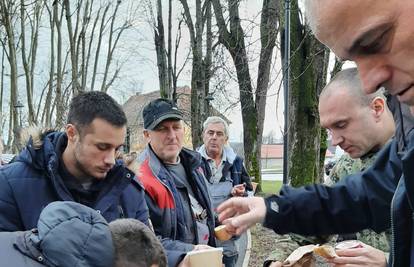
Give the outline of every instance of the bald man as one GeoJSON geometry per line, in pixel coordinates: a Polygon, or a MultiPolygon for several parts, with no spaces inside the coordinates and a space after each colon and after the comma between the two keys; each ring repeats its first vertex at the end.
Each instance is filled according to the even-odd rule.
{"type": "MultiPolygon", "coordinates": [[[[373,167],[358,175],[350,176],[331,188],[317,186],[295,189],[284,187],[280,196],[273,196],[265,200],[260,198],[240,199],[232,199],[219,206],[220,218],[233,232],[240,233],[256,222],[260,222],[280,233],[293,231],[305,234],[319,234],[337,232],[347,232],[370,228],[379,232],[391,226],[393,234],[393,246],[388,264],[392,266],[414,266],[413,231],[412,215],[414,211],[414,134],[412,130],[414,124],[412,115],[403,113],[407,107],[414,112],[414,28],[411,23],[414,12],[414,1],[410,0],[306,0],[306,8],[312,29],[318,39],[325,44],[340,58],[354,61],[357,65],[365,93],[372,93],[383,86],[392,96],[393,106],[392,110],[397,124],[396,139],[384,147],[373,167]]],[[[351,264],[359,266],[366,263],[356,260],[358,250],[353,250],[333,261],[334,264],[351,264]],[[355,256],[349,259],[348,254],[355,256]]],[[[386,266],[385,262],[375,261],[374,266],[386,266]]]]}
{"type": "MultiPolygon", "coordinates": [[[[330,132],[332,139],[332,145],[339,145],[346,153],[338,161],[331,171],[327,184],[332,185],[348,175],[362,171],[372,165],[376,158],[378,152],[390,139],[394,135],[395,127],[393,117],[387,106],[384,94],[380,91],[368,95],[364,94],[356,67],[339,72],[322,91],[319,100],[319,111],[321,126],[325,128],[330,132]]],[[[315,237],[292,235],[287,239],[276,244],[275,250],[269,258],[265,261],[264,265],[273,267],[282,266],[282,262],[298,247],[306,244],[334,243],[349,239],[357,239],[388,254],[390,248],[389,243],[390,235],[389,231],[378,234],[371,230],[364,230],[354,234],[341,235],[328,238],[324,237],[315,237]]]]}

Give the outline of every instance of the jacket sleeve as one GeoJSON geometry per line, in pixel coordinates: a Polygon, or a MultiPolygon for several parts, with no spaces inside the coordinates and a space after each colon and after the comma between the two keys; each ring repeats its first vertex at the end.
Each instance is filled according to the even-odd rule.
{"type": "Polygon", "coordinates": [[[243,160],[241,163],[242,168],[241,177],[241,183],[245,183],[246,185],[246,190],[251,191],[253,191],[253,185],[252,187],[251,179],[244,165],[243,160]]]}
{"type": "Polygon", "coordinates": [[[170,238],[162,238],[161,242],[166,252],[168,261],[168,266],[171,267],[176,267],[183,259],[186,256],[187,252],[192,251],[194,247],[194,245],[182,242],[183,241],[168,239],[170,238]]]}
{"type": "Polygon", "coordinates": [[[265,200],[267,212],[263,225],[281,234],[291,232],[306,235],[321,235],[337,233],[347,233],[356,232],[362,229],[370,228],[378,232],[382,231],[390,227],[390,210],[392,198],[402,173],[402,163],[397,153],[397,142],[393,139],[379,154],[372,167],[360,173],[346,177],[332,187],[321,185],[311,185],[299,188],[285,186],[281,189],[280,194],[271,196],[265,200]]]}
{"type": "Polygon", "coordinates": [[[137,211],[135,219],[137,219],[142,222],[146,224],[147,226],[151,225],[149,223],[149,213],[147,205],[145,199],[145,192],[142,190],[141,189],[139,196],[140,196],[139,205],[140,208],[137,211]]]}
{"type": "Polygon", "coordinates": [[[24,230],[19,216],[18,211],[17,205],[13,195],[13,192],[10,185],[8,180],[6,179],[6,175],[4,170],[0,170],[0,232],[5,231],[19,231],[24,230]]]}

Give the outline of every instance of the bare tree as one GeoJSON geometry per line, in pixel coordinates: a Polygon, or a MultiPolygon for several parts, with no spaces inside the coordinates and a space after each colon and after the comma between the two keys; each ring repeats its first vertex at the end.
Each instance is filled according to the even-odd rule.
{"type": "Polygon", "coordinates": [[[40,21],[40,16],[42,12],[43,6],[43,1],[36,1],[32,3],[33,9],[29,11],[30,4],[25,4],[25,0],[20,0],[20,26],[21,30],[20,35],[21,45],[20,43],[22,62],[23,66],[25,75],[26,85],[26,92],[28,111],[28,120],[29,124],[36,124],[37,119],[36,119],[35,115],[33,99],[34,83],[34,70],[36,65],[39,29],[40,21]],[[26,29],[26,25],[27,21],[29,22],[30,29],[28,32],[26,29]],[[30,11],[33,13],[26,17],[26,13],[30,11]],[[27,37],[29,37],[29,45],[29,49],[27,46],[27,37]],[[26,52],[26,51],[28,51],[28,56],[26,52]]]}
{"type": "Polygon", "coordinates": [[[3,75],[10,76],[10,82],[3,80],[2,86],[10,86],[10,123],[8,140],[12,140],[13,134],[19,125],[16,106],[18,95],[26,95],[26,100],[23,104],[28,116],[23,114],[30,124],[40,123],[46,126],[59,128],[63,125],[68,103],[72,95],[87,89],[89,84],[94,89],[99,79],[99,89],[106,92],[118,76],[122,65],[115,55],[124,32],[131,27],[135,10],[133,1],[115,1],[105,0],[101,1],[87,0],[70,1],[66,0],[42,1],[21,1],[0,0],[0,28],[2,51],[8,64],[3,70],[3,75]],[[49,35],[49,43],[42,42],[42,62],[49,55],[48,64],[37,64],[39,55],[38,49],[39,37],[49,35]],[[121,5],[126,2],[129,6],[124,8],[121,17],[119,13],[121,5]],[[41,27],[44,23],[48,23],[48,27],[41,27]],[[47,77],[42,77],[47,73],[47,77]]]}
{"type": "MultiPolygon", "coordinates": [[[[291,12],[291,50],[289,71],[291,76],[290,82],[289,107],[289,127],[288,131],[289,141],[288,176],[293,187],[311,183],[320,182],[320,163],[325,151],[320,145],[322,137],[318,111],[318,97],[320,92],[326,83],[327,69],[329,57],[329,52],[326,47],[319,42],[311,33],[310,28],[304,23],[297,1],[291,1],[292,5],[291,12]]],[[[282,41],[281,51],[284,51],[284,35],[281,35],[282,41]]],[[[284,29],[284,17],[281,15],[281,24],[284,29]]],[[[281,0],[279,4],[283,5],[284,1],[281,0]]],[[[283,64],[285,59],[283,56],[282,60],[283,64]]]]}
{"type": "MultiPolygon", "coordinates": [[[[169,73],[167,58],[167,54],[171,54],[166,50],[165,43],[165,38],[164,29],[162,1],[161,0],[157,0],[157,5],[156,9],[157,11],[157,15],[156,24],[154,28],[154,41],[156,50],[158,71],[160,91],[161,98],[171,98],[171,93],[170,95],[171,87],[171,81],[169,73]]],[[[167,25],[169,30],[168,35],[168,45],[169,49],[171,48],[170,29],[171,25],[170,18],[167,25]]],[[[169,5],[169,18],[171,15],[171,8],[169,5]]],[[[168,1],[171,3],[171,0],[168,1]]]]}
{"type": "MultiPolygon", "coordinates": [[[[263,1],[261,22],[261,48],[256,93],[253,89],[245,41],[245,35],[241,24],[239,12],[239,0],[229,0],[227,8],[229,16],[229,30],[227,27],[223,12],[223,8],[220,4],[220,0],[212,0],[215,15],[219,31],[219,37],[220,43],[224,45],[232,56],[233,62],[236,69],[240,95],[240,102],[242,111],[244,147],[245,157],[248,169],[255,178],[255,182],[261,183],[260,166],[260,156],[267,90],[269,85],[269,76],[272,57],[277,35],[278,1],[274,0],[267,0],[263,1]]],[[[259,185],[258,190],[261,190],[259,185]]]]}
{"type": "Polygon", "coordinates": [[[184,10],[185,21],[189,31],[191,44],[192,56],[191,90],[191,116],[192,138],[193,147],[196,147],[202,144],[202,124],[208,115],[208,107],[207,96],[209,89],[209,85],[211,64],[212,42],[211,19],[212,21],[211,5],[210,0],[206,0],[203,2],[200,0],[195,0],[195,21],[193,21],[188,3],[186,0],[180,0],[184,10]],[[203,50],[203,39],[204,25],[206,25],[206,42],[205,53],[203,50]]]}
{"type": "Polygon", "coordinates": [[[14,30],[15,24],[14,24],[18,6],[16,5],[14,1],[0,0],[0,17],[5,31],[6,37],[6,42],[1,43],[5,51],[9,63],[10,71],[10,107],[9,105],[10,115],[9,140],[13,140],[13,151],[17,153],[17,144],[20,142],[14,138],[13,139],[14,133],[18,131],[19,123],[17,111],[15,107],[17,106],[18,86],[17,81],[18,77],[17,58],[17,46],[16,46],[14,30]]]}

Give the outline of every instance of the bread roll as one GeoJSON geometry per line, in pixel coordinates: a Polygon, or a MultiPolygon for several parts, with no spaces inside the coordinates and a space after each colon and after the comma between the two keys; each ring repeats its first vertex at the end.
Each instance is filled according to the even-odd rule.
{"type": "Polygon", "coordinates": [[[321,246],[317,246],[313,248],[313,252],[318,255],[323,257],[327,259],[331,259],[337,257],[338,257],[336,253],[334,248],[331,246],[327,245],[323,245],[321,246]]]}
{"type": "Polygon", "coordinates": [[[225,225],[221,225],[216,227],[215,228],[215,236],[218,240],[223,241],[229,240],[232,236],[232,235],[227,232],[226,227],[225,225]]]}

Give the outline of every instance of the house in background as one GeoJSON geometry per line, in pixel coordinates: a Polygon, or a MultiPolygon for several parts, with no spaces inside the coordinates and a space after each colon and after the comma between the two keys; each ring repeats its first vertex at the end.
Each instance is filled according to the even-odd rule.
{"type": "MultiPolygon", "coordinates": [[[[130,97],[122,106],[127,118],[128,124],[128,140],[130,151],[135,151],[139,152],[143,150],[146,144],[143,135],[144,126],[143,125],[142,112],[145,105],[154,100],[160,97],[160,90],[147,93],[138,93],[130,97]]],[[[177,108],[183,113],[185,125],[185,135],[184,146],[192,149],[191,134],[191,89],[187,86],[177,88],[177,108]]],[[[219,116],[223,118],[227,123],[231,123],[225,116],[212,107],[211,110],[212,115],[219,116]]]]}
{"type": "MultiPolygon", "coordinates": [[[[283,171],[283,145],[284,144],[281,143],[277,144],[263,144],[261,148],[261,168],[264,169],[272,169],[283,171]]],[[[330,146],[327,150],[326,152],[325,159],[326,162],[331,160],[334,156],[334,155],[335,147],[330,146]]]]}

